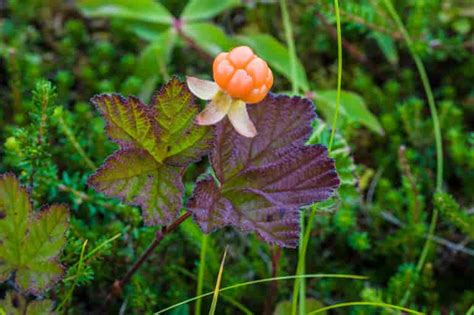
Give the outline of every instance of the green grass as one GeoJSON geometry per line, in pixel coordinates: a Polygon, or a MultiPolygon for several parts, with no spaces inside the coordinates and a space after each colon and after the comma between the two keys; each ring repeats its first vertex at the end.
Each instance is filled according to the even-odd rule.
{"type": "MultiPolygon", "coordinates": [[[[338,0],[334,0],[337,29],[338,70],[337,81],[337,86],[336,107],[329,143],[328,151],[331,152],[335,133],[337,127],[337,123],[340,107],[340,103],[342,80],[342,36],[338,0]]],[[[317,211],[317,206],[315,204],[310,213],[306,230],[304,232],[304,224],[302,227],[301,233],[305,233],[301,244],[300,245],[301,249],[299,252],[296,275],[302,275],[305,271],[305,266],[306,254],[314,219],[317,211]]],[[[301,315],[305,314],[305,303],[304,299],[306,298],[305,291],[305,283],[304,279],[296,278],[294,285],[292,303],[292,315],[296,315],[296,311],[298,302],[298,297],[300,298],[299,313],[301,315]],[[298,291],[302,292],[300,296],[298,291]]]]}
{"type": "MultiPolygon", "coordinates": [[[[201,246],[199,263],[198,280],[196,294],[198,296],[202,294],[204,278],[205,269],[206,265],[206,256],[209,236],[208,234],[204,234],[202,235],[201,246]]],[[[200,315],[201,313],[202,300],[198,299],[196,302],[195,307],[195,313],[196,315],[200,315]]]]}
{"type": "MultiPolygon", "coordinates": [[[[274,277],[256,280],[240,283],[235,284],[230,286],[219,289],[219,292],[223,292],[247,286],[264,283],[275,281],[279,281],[290,280],[298,278],[325,278],[344,279],[361,280],[365,280],[369,278],[362,276],[356,275],[334,274],[305,274],[307,275],[295,276],[288,276],[274,277]]],[[[159,311],[153,314],[161,314],[180,306],[208,296],[214,295],[216,293],[213,291],[182,301],[159,311]]]]}

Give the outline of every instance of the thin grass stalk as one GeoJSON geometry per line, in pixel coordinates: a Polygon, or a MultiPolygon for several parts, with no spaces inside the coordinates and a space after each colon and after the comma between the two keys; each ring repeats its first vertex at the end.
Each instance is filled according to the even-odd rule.
{"type": "Polygon", "coordinates": [[[215,315],[218,299],[220,291],[221,284],[225,261],[227,253],[227,248],[226,248],[221,262],[217,279],[215,287],[213,294],[213,299],[211,305],[210,312],[209,310],[209,315],[215,315]]]}
{"type": "MultiPolygon", "coordinates": [[[[305,314],[306,312],[305,308],[306,304],[306,292],[305,279],[299,279],[299,305],[298,303],[299,309],[299,314],[305,314]]],[[[298,261],[301,265],[300,274],[306,274],[306,261],[305,257],[306,251],[306,247],[303,251],[303,246],[300,246],[298,261]]],[[[306,237],[306,233],[300,233],[300,244],[305,244],[305,248],[309,242],[305,241],[306,237]]],[[[301,215],[301,231],[305,231],[305,224],[304,215],[301,215]]]]}
{"type": "MultiPolygon", "coordinates": [[[[295,315],[297,311],[298,300],[298,296],[300,296],[299,292],[302,286],[305,287],[300,283],[304,283],[305,278],[299,276],[304,275],[305,263],[305,255],[307,251],[307,248],[309,241],[311,230],[315,216],[316,211],[316,207],[312,207],[312,209],[308,221],[307,228],[301,233],[303,241],[300,245],[300,250],[299,254],[296,274],[297,276],[294,282],[293,290],[292,309],[291,314],[295,315]]],[[[300,313],[305,310],[300,307],[299,310],[300,313]]],[[[303,300],[303,304],[304,302],[305,297],[304,295],[303,300]]],[[[302,298],[300,297],[300,302],[302,298]]]]}
{"type": "Polygon", "coordinates": [[[370,306],[383,308],[388,309],[392,309],[412,314],[416,314],[421,315],[425,313],[419,312],[414,310],[399,306],[385,303],[370,302],[366,302],[362,301],[360,302],[350,302],[340,303],[325,307],[319,309],[309,313],[306,315],[311,315],[315,314],[324,313],[329,310],[348,307],[357,306],[370,306]]]}
{"type": "MultiPolygon", "coordinates": [[[[335,13],[336,17],[337,31],[338,68],[337,81],[336,106],[328,148],[329,153],[331,152],[335,134],[340,108],[340,102],[342,83],[342,35],[338,0],[334,0],[335,13]]],[[[297,269],[296,275],[300,275],[304,273],[305,266],[304,261],[305,261],[307,248],[315,215],[316,215],[316,207],[313,207],[308,219],[308,224],[304,234],[303,242],[300,245],[301,250],[299,254],[297,269]]],[[[295,279],[292,304],[292,315],[296,315],[296,306],[298,303],[298,290],[302,288],[304,291],[305,285],[305,279],[295,279]],[[299,281],[302,284],[298,285],[299,281]]],[[[305,295],[300,297],[300,303],[299,314],[301,315],[305,314],[305,295]]]]}
{"type": "Polygon", "coordinates": [[[283,24],[285,32],[286,41],[288,48],[289,53],[290,69],[292,89],[292,94],[295,95],[298,93],[298,83],[296,67],[296,52],[292,26],[288,11],[286,0],[280,0],[280,5],[282,16],[283,24]]]}
{"type": "MultiPolygon", "coordinates": [[[[209,235],[207,234],[203,234],[202,237],[201,243],[200,258],[199,263],[198,280],[196,292],[196,295],[201,295],[203,290],[204,275],[206,262],[206,258],[208,242],[209,235]]],[[[196,301],[195,308],[195,314],[197,315],[201,315],[201,312],[202,300],[200,299],[196,301]]]]}
{"type": "MultiPolygon", "coordinates": [[[[413,47],[413,42],[401,19],[390,0],[384,0],[385,7],[386,7],[389,14],[396,24],[408,47],[410,53],[415,63],[420,76],[427,99],[430,110],[434,130],[436,149],[437,169],[436,174],[436,191],[438,192],[442,190],[443,173],[443,152],[441,130],[436,105],[430,83],[423,63],[413,47]]],[[[419,274],[423,268],[431,245],[432,238],[435,232],[438,214],[438,210],[434,208],[429,228],[428,236],[424,245],[417,264],[417,274],[419,274]]],[[[405,305],[408,301],[414,285],[412,281],[401,302],[401,305],[405,305]]]]}
{"type": "Polygon", "coordinates": [[[84,255],[88,240],[85,240],[82,247],[79,260],[78,262],[78,266],[75,279],[71,287],[67,293],[66,296],[60,305],[57,307],[56,312],[61,314],[64,308],[69,302],[72,298],[73,293],[77,284],[80,275],[81,275],[85,259],[84,255]]]}
{"type": "MultiPolygon", "coordinates": [[[[219,292],[222,293],[222,292],[239,288],[251,285],[265,283],[273,281],[277,281],[290,280],[298,278],[336,278],[343,279],[362,280],[366,280],[369,278],[365,276],[343,274],[307,274],[299,276],[288,276],[274,277],[262,279],[254,280],[246,282],[236,284],[226,287],[220,289],[219,292]]],[[[154,313],[155,315],[162,314],[170,310],[175,308],[205,297],[213,295],[215,291],[213,291],[180,302],[154,313]]]]}

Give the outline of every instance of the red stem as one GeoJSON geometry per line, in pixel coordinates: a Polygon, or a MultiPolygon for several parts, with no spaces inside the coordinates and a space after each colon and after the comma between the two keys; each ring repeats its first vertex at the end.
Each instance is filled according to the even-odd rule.
{"type": "MultiPolygon", "coordinates": [[[[268,315],[273,314],[274,307],[278,294],[278,281],[274,281],[269,284],[269,290],[265,301],[263,314],[268,315]]],[[[282,252],[281,248],[277,246],[273,246],[271,250],[272,254],[272,271],[271,275],[273,278],[277,276],[278,273],[280,260],[282,252]]]]}
{"type": "Polygon", "coordinates": [[[111,295],[118,296],[122,296],[123,287],[129,282],[132,277],[138,270],[141,266],[147,259],[154,250],[160,243],[164,237],[172,232],[182,223],[191,216],[191,212],[187,211],[182,215],[175,221],[170,225],[156,232],[156,237],[138,259],[121,279],[115,281],[112,287],[111,294],[107,297],[107,301],[111,299],[111,295]]]}

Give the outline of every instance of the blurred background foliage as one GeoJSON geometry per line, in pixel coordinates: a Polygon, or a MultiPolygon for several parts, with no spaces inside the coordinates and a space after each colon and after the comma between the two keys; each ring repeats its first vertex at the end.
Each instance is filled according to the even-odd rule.
{"type": "MultiPolygon", "coordinates": [[[[444,146],[444,193],[433,194],[435,186],[435,150],[432,124],[419,76],[400,33],[383,6],[376,0],[340,1],[344,55],[342,107],[333,154],[343,183],[337,197],[317,207],[317,214],[309,245],[306,273],[341,273],[367,275],[370,280],[317,279],[307,280],[307,305],[329,305],[343,301],[367,301],[400,304],[407,290],[411,290],[406,306],[433,314],[464,314],[474,303],[474,113],[473,2],[458,0],[393,1],[415,43],[415,50],[425,63],[437,102],[444,146]],[[429,219],[435,206],[441,214],[426,264],[419,275],[415,266],[428,233],[429,219]]],[[[244,43],[269,62],[276,75],[274,93],[292,90],[290,60],[278,1],[248,0],[157,1],[151,0],[3,0],[0,5],[0,172],[14,172],[31,190],[34,205],[63,202],[72,208],[71,227],[62,260],[67,269],[65,279],[46,295],[59,303],[67,301],[63,310],[72,314],[100,313],[113,280],[120,277],[154,237],[155,228],[144,227],[139,210],[98,194],[85,185],[87,177],[115,148],[104,134],[104,123],[88,100],[94,94],[108,92],[137,95],[147,102],[152,92],[173,74],[210,77],[212,58],[219,52],[244,43]],[[84,241],[88,239],[84,268],[76,268],[84,241]]],[[[315,121],[311,143],[329,143],[329,126],[335,109],[337,60],[335,16],[331,1],[289,1],[289,10],[298,58],[295,82],[298,94],[314,99],[321,120],[315,121]]],[[[195,223],[188,221],[173,235],[167,237],[126,289],[124,298],[105,305],[111,313],[147,314],[195,295],[202,234],[195,223]]],[[[232,230],[223,230],[209,236],[203,291],[213,289],[221,256],[226,245],[230,246],[222,285],[279,275],[294,275],[298,251],[283,250],[275,268],[273,250],[254,236],[244,236],[232,230]]],[[[218,314],[250,313],[285,314],[293,283],[283,281],[276,285],[262,284],[222,293],[218,314]]],[[[194,181],[209,165],[204,161],[190,167],[186,174],[187,195],[191,193],[194,181]]],[[[394,313],[366,307],[340,310],[340,314],[390,314],[394,313]]],[[[8,281],[0,286],[0,298],[14,289],[8,281]]],[[[192,314],[192,305],[177,308],[173,314],[192,314]]],[[[203,300],[203,310],[208,310],[210,299],[203,300]]]]}

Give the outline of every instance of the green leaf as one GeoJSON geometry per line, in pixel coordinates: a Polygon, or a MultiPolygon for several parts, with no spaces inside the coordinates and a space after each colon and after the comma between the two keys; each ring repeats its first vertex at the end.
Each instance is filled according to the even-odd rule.
{"type": "Polygon", "coordinates": [[[158,2],[153,0],[79,0],[78,3],[79,7],[85,15],[92,17],[111,17],[143,22],[158,24],[166,24],[171,25],[173,20],[172,14],[162,5],[158,2]]]}
{"type": "MultiPolygon", "coordinates": [[[[250,46],[259,56],[268,62],[272,69],[284,75],[290,82],[292,79],[289,53],[286,47],[272,36],[265,34],[254,34],[256,35],[237,36],[237,40],[243,44],[250,46]]],[[[304,68],[299,60],[297,60],[297,83],[298,88],[308,92],[309,86],[304,68]]]]}
{"type": "Polygon", "coordinates": [[[105,94],[93,97],[92,101],[102,113],[107,122],[107,132],[112,139],[120,145],[121,149],[112,154],[98,171],[89,178],[89,184],[97,190],[111,196],[117,197],[130,204],[142,207],[145,223],[149,225],[169,224],[176,218],[181,207],[184,188],[181,177],[184,170],[189,163],[199,160],[210,148],[213,135],[212,128],[199,126],[193,123],[198,110],[193,97],[185,85],[174,77],[154,95],[149,107],[134,97],[125,98],[115,94],[105,94]]]}
{"type": "Polygon", "coordinates": [[[58,261],[58,257],[66,241],[64,234],[68,227],[69,214],[67,207],[60,205],[54,205],[46,208],[37,213],[33,213],[28,194],[13,175],[3,175],[0,179],[0,282],[8,279],[12,273],[15,273],[15,281],[22,291],[38,295],[58,281],[64,272],[58,261]]]}
{"type": "Polygon", "coordinates": [[[185,85],[180,82],[177,78],[173,78],[157,93],[153,97],[151,105],[155,112],[154,118],[159,126],[160,133],[159,140],[166,148],[166,163],[178,166],[183,166],[201,159],[201,157],[207,153],[211,146],[213,135],[210,127],[205,127],[194,124],[194,119],[198,113],[199,109],[194,102],[194,98],[185,85]]]}
{"type": "Polygon", "coordinates": [[[115,196],[130,204],[141,206],[143,210],[143,215],[146,225],[152,225],[167,224],[172,222],[178,215],[182,205],[182,196],[184,189],[181,179],[181,168],[168,166],[164,164],[160,164],[150,155],[145,151],[137,149],[125,149],[116,152],[106,160],[103,166],[93,175],[89,179],[89,184],[97,190],[111,196],[115,196]]]}
{"type": "Polygon", "coordinates": [[[226,10],[240,5],[240,0],[190,0],[184,9],[180,17],[187,22],[192,21],[207,19],[211,18],[217,15],[226,10]]]}
{"type": "Polygon", "coordinates": [[[184,34],[194,41],[196,44],[211,55],[214,56],[223,51],[229,50],[236,45],[233,40],[227,36],[227,34],[220,28],[210,23],[193,23],[189,24],[184,24],[183,29],[184,34]]]}
{"type": "MultiPolygon", "coordinates": [[[[364,101],[359,95],[353,92],[345,91],[341,91],[341,106],[339,112],[342,118],[346,119],[350,123],[359,123],[365,126],[371,130],[381,135],[384,135],[384,130],[376,117],[368,110],[364,101]]],[[[319,110],[321,109],[327,121],[330,122],[334,117],[334,113],[336,106],[336,90],[327,90],[323,91],[315,91],[314,98],[317,102],[319,110]]]]}
{"type": "Polygon", "coordinates": [[[174,47],[176,40],[176,34],[174,30],[170,29],[160,34],[154,38],[152,43],[151,43],[143,50],[138,59],[136,71],[137,76],[145,80],[150,78],[159,76],[163,77],[163,72],[170,60],[171,53],[174,47]]]}
{"type": "Polygon", "coordinates": [[[159,132],[158,127],[154,124],[147,108],[138,98],[131,96],[126,99],[117,94],[104,94],[93,97],[92,101],[103,115],[107,122],[106,130],[111,139],[123,147],[132,146],[140,148],[145,150],[159,162],[162,162],[166,157],[166,147],[160,144],[157,136],[159,132]]]}
{"type": "Polygon", "coordinates": [[[168,76],[167,67],[170,61],[171,54],[177,40],[176,32],[170,28],[167,30],[152,38],[153,42],[146,47],[139,56],[135,73],[139,77],[144,81],[140,93],[140,97],[143,99],[149,99],[153,92],[156,86],[156,81],[157,83],[161,77],[162,80],[168,76]]]}
{"type": "Polygon", "coordinates": [[[53,310],[54,306],[53,301],[49,300],[39,300],[27,301],[22,295],[15,293],[7,292],[7,293],[4,299],[0,301],[0,315],[35,315],[54,314],[53,310]]]}
{"type": "Polygon", "coordinates": [[[382,52],[387,59],[391,64],[395,64],[398,63],[399,58],[397,49],[395,45],[395,43],[392,37],[388,35],[381,33],[375,32],[370,36],[374,38],[382,52]]]}

